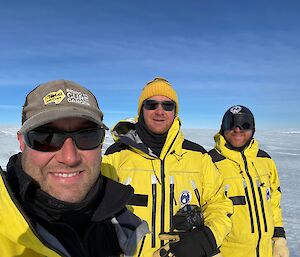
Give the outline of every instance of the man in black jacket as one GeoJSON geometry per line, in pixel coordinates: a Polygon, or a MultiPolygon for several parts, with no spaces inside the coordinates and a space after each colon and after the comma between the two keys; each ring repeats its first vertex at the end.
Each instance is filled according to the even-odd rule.
{"type": "Polygon", "coordinates": [[[0,188],[1,195],[0,210],[0,234],[1,256],[63,256],[86,257],[119,256],[124,253],[128,257],[133,254],[138,243],[148,231],[147,224],[127,210],[125,206],[133,196],[133,189],[129,186],[125,186],[104,177],[99,172],[101,161],[101,150],[105,134],[106,127],[103,122],[103,114],[99,108],[96,98],[89,90],[71,81],[59,80],[48,82],[37,87],[27,95],[22,114],[22,127],[18,133],[18,139],[22,153],[12,156],[7,166],[7,172],[1,171],[0,188]]]}

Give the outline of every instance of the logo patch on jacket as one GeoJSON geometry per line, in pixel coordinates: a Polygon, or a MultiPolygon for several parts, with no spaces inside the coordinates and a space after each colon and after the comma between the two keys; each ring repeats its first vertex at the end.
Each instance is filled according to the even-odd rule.
{"type": "Polygon", "coordinates": [[[270,200],[271,196],[271,193],[270,188],[267,188],[266,191],[266,199],[269,200],[270,200]]]}
{"type": "Polygon", "coordinates": [[[190,203],[192,199],[192,195],[191,194],[188,190],[183,190],[185,191],[182,191],[179,198],[179,203],[180,201],[181,206],[183,206],[190,203]]]}

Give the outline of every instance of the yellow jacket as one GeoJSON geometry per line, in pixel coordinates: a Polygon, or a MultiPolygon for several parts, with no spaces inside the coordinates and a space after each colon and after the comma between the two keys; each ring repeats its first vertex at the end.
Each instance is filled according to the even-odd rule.
{"type": "Polygon", "coordinates": [[[272,257],[272,237],[285,237],[282,220],[282,212],[280,206],[280,201],[281,197],[280,186],[277,170],[274,162],[267,153],[259,149],[257,141],[253,139],[243,152],[236,151],[229,149],[223,136],[218,133],[215,136],[215,148],[209,152],[215,164],[224,177],[223,187],[227,196],[232,200],[234,207],[234,212],[231,217],[232,223],[232,231],[225,239],[220,249],[223,257],[259,257],[272,257]]]}
{"type": "Polygon", "coordinates": [[[33,229],[25,216],[21,213],[11,197],[5,184],[4,180],[2,176],[0,176],[0,195],[1,199],[0,204],[0,247],[1,257],[10,257],[14,256],[31,257],[60,257],[61,255],[54,251],[50,249],[50,248],[41,237],[37,236],[37,232],[33,229]]]}
{"type": "MultiPolygon", "coordinates": [[[[16,198],[16,194],[14,194],[7,180],[7,174],[0,168],[0,257],[7,257],[19,256],[26,257],[75,257],[70,255],[56,237],[49,232],[37,222],[33,225],[28,217],[21,207],[16,198]]],[[[124,210],[115,214],[111,221],[110,230],[116,230],[115,238],[110,235],[104,234],[107,239],[109,235],[113,240],[118,240],[119,246],[122,251],[126,253],[126,256],[131,256],[136,248],[139,241],[148,232],[148,228],[147,224],[139,219],[127,210],[124,210]]],[[[121,185],[116,185],[116,182],[103,178],[105,184],[109,190],[104,189],[107,193],[113,194],[120,192],[124,194],[134,191],[131,189],[126,191],[121,189],[121,185]]],[[[106,211],[112,215],[117,211],[107,206],[106,211]]],[[[95,244],[99,244],[99,238],[95,238],[95,244]]],[[[95,256],[103,256],[103,252],[95,256]]],[[[103,206],[106,203],[108,201],[102,201],[103,206]]],[[[105,233],[106,230],[99,230],[100,232],[105,233]]],[[[122,256],[117,253],[113,256],[122,256]]],[[[117,197],[110,197],[115,200],[117,197]]]]}
{"type": "Polygon", "coordinates": [[[159,233],[170,230],[171,217],[184,205],[188,203],[199,205],[198,198],[205,218],[205,226],[209,227],[215,239],[217,246],[220,246],[224,238],[229,232],[231,228],[230,218],[228,216],[232,211],[232,203],[225,197],[224,192],[220,190],[222,182],[222,177],[213,164],[210,157],[203,148],[199,145],[184,139],[180,129],[180,120],[176,117],[168,133],[166,141],[159,157],[154,155],[140,140],[135,132],[134,125],[135,121],[122,121],[117,124],[112,131],[113,136],[116,141],[106,152],[103,158],[101,171],[107,176],[126,184],[130,184],[135,190],[135,197],[130,209],[142,219],[147,221],[152,232],[146,236],[144,243],[138,251],[135,256],[150,257],[154,251],[160,247],[163,242],[160,242],[158,237],[159,233]],[[197,190],[200,197],[197,198],[197,190]]]}

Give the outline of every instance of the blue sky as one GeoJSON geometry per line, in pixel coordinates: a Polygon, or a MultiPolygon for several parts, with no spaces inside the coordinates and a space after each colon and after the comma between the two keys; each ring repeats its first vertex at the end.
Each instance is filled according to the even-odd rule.
{"type": "Polygon", "coordinates": [[[143,86],[155,77],[160,76],[168,79],[179,95],[179,115],[185,128],[219,128],[221,119],[226,109],[235,104],[247,105],[255,114],[257,129],[300,129],[300,1],[234,0],[204,1],[196,0],[185,1],[167,0],[163,1],[121,0],[108,1],[96,0],[72,0],[22,1],[12,0],[0,2],[0,88],[2,95],[0,106],[0,124],[20,124],[21,109],[26,95],[31,89],[43,82],[62,78],[75,81],[85,86],[94,92],[104,113],[104,120],[110,126],[114,125],[118,120],[136,115],[139,95],[143,86]]]}

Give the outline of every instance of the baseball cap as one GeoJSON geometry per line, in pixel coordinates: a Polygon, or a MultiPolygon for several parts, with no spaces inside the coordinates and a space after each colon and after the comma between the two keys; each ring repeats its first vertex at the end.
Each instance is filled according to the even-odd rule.
{"type": "Polygon", "coordinates": [[[229,130],[234,128],[238,126],[241,129],[249,129],[253,131],[254,133],[255,129],[255,122],[253,114],[248,108],[242,105],[237,105],[230,107],[225,113],[222,120],[221,129],[221,133],[224,133],[225,130],[229,130]]]}
{"type": "Polygon", "coordinates": [[[88,89],[72,81],[62,79],[47,82],[38,86],[29,93],[26,97],[22,112],[22,126],[20,130],[20,133],[24,134],[31,130],[56,120],[65,118],[74,117],[83,118],[92,122],[106,129],[108,129],[106,125],[103,122],[103,114],[98,105],[97,99],[95,97],[88,89]]]}

